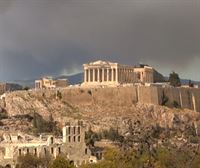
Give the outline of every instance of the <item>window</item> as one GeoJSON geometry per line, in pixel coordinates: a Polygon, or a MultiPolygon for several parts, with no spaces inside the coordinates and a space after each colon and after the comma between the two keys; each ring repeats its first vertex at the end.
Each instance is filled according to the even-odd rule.
{"type": "Polygon", "coordinates": [[[46,148],[44,148],[44,149],[44,153],[46,156],[47,152],[46,148]]]}
{"type": "Polygon", "coordinates": [[[139,72],[137,75],[138,80],[139,79],[140,81],[141,76],[139,72]]]}
{"type": "Polygon", "coordinates": [[[102,157],[102,153],[101,152],[99,158],[101,161],[102,157]]]}
{"type": "Polygon", "coordinates": [[[37,155],[37,149],[35,147],[34,151],[34,155],[37,155]]]}
{"type": "Polygon", "coordinates": [[[85,152],[86,156],[88,153],[88,149],[86,147],[85,152]]]}
{"type": "Polygon", "coordinates": [[[80,142],[80,136],[78,136],[78,142],[80,142]]]}
{"type": "Polygon", "coordinates": [[[70,162],[70,165],[74,165],[74,161],[72,159],[70,162]]]}
{"type": "Polygon", "coordinates": [[[80,134],[80,127],[78,127],[78,134],[80,134]]]}
{"type": "Polygon", "coordinates": [[[71,128],[69,126],[68,128],[68,134],[72,133],[71,132],[71,128]]]}
{"type": "Polygon", "coordinates": [[[73,130],[73,134],[76,134],[76,127],[74,127],[73,130]]]}
{"type": "Polygon", "coordinates": [[[29,154],[29,149],[27,147],[27,154],[29,154]]]}
{"type": "Polygon", "coordinates": [[[59,146],[58,151],[58,153],[61,154],[61,148],[59,146]]]}
{"type": "Polygon", "coordinates": [[[51,138],[51,144],[55,143],[54,142],[54,140],[52,136],[51,138]]]}
{"type": "Polygon", "coordinates": [[[71,137],[69,135],[68,140],[70,143],[71,141],[71,137]]]}
{"type": "Polygon", "coordinates": [[[76,141],[76,137],[74,135],[73,140],[75,143],[76,141]]]}
{"type": "Polygon", "coordinates": [[[9,164],[4,167],[6,168],[11,168],[11,165],[9,164]]]}
{"type": "Polygon", "coordinates": [[[19,149],[19,156],[21,156],[22,152],[21,153],[21,149],[19,149]]]}
{"type": "Polygon", "coordinates": [[[55,153],[54,152],[54,148],[52,146],[51,150],[51,154],[55,153]]]}

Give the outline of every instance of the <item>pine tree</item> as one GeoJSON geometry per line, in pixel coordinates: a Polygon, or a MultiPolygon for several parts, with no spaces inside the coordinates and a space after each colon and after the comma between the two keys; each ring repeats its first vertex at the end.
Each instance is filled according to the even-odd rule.
{"type": "Polygon", "coordinates": [[[178,74],[174,72],[173,72],[169,75],[169,79],[170,85],[176,87],[180,87],[181,86],[181,82],[178,74]]]}

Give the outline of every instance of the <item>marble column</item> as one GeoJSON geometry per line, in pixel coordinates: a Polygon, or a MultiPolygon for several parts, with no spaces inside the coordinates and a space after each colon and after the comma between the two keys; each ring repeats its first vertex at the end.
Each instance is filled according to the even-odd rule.
{"type": "Polygon", "coordinates": [[[105,78],[104,72],[104,68],[102,68],[102,82],[106,81],[105,80],[104,78],[105,78]]]}
{"type": "Polygon", "coordinates": [[[107,83],[109,80],[109,69],[107,67],[107,77],[106,75],[107,79],[107,83]]]}
{"type": "Polygon", "coordinates": [[[124,80],[124,74],[122,73],[124,73],[122,68],[121,71],[121,79],[123,84],[124,80]]]}
{"type": "Polygon", "coordinates": [[[127,69],[127,83],[130,83],[130,79],[129,74],[130,76],[130,69],[127,69]]]}
{"type": "Polygon", "coordinates": [[[97,81],[100,82],[100,69],[98,67],[97,72],[97,81]]]}
{"type": "Polygon", "coordinates": [[[129,69],[127,69],[127,82],[128,84],[130,80],[129,79],[129,69]]]}
{"type": "Polygon", "coordinates": [[[91,70],[93,71],[93,82],[95,82],[95,69],[91,70]]]}
{"type": "Polygon", "coordinates": [[[84,82],[87,82],[87,69],[85,69],[84,72],[84,82]]]}
{"type": "Polygon", "coordinates": [[[126,75],[126,69],[124,67],[124,82],[126,82],[126,77],[127,73],[126,75]]]}
{"type": "Polygon", "coordinates": [[[90,75],[91,71],[92,70],[88,69],[88,82],[91,82],[91,76],[90,75]]]}
{"type": "Polygon", "coordinates": [[[119,75],[118,71],[119,73],[119,69],[117,67],[115,70],[115,78],[116,82],[119,82],[119,76],[117,75],[119,75]]]}
{"type": "Polygon", "coordinates": [[[114,69],[112,67],[111,72],[111,81],[114,82],[114,69]]]}

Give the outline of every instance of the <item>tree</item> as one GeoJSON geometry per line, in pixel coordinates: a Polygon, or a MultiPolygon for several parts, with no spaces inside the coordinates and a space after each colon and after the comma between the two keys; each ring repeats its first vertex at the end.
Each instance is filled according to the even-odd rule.
{"type": "Polygon", "coordinates": [[[86,132],[85,137],[85,141],[87,145],[91,145],[94,146],[95,141],[98,141],[102,139],[101,134],[100,133],[96,133],[91,130],[91,128],[88,128],[90,129],[86,132]]]}
{"type": "Polygon", "coordinates": [[[192,162],[191,167],[192,168],[200,168],[200,154],[197,154],[192,162]]]}
{"type": "Polygon", "coordinates": [[[23,90],[29,91],[28,90],[31,88],[27,86],[26,86],[22,88],[24,89],[23,90]]]}
{"type": "Polygon", "coordinates": [[[42,159],[32,155],[23,155],[25,156],[21,156],[18,158],[19,168],[36,168],[42,165],[42,159]]]}
{"type": "Polygon", "coordinates": [[[177,87],[181,86],[181,82],[178,74],[174,72],[172,72],[169,76],[169,81],[171,86],[177,87]]]}
{"type": "Polygon", "coordinates": [[[50,165],[49,168],[75,168],[75,167],[72,163],[71,164],[69,160],[65,159],[65,157],[61,156],[59,156],[54,160],[53,161],[50,165]]]}
{"type": "Polygon", "coordinates": [[[60,135],[61,131],[60,130],[57,126],[57,123],[53,120],[53,116],[51,114],[49,117],[49,121],[44,120],[42,116],[35,112],[34,111],[32,123],[33,123],[33,132],[37,134],[40,133],[44,133],[48,132],[48,133],[50,132],[55,134],[56,135],[60,135]]]}
{"type": "Polygon", "coordinates": [[[190,79],[188,83],[189,87],[194,87],[194,85],[190,79]]]}

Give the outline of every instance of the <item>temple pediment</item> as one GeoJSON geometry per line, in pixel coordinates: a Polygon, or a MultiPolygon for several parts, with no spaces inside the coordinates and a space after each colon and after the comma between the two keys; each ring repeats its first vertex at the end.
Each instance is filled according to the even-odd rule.
{"type": "Polygon", "coordinates": [[[90,61],[89,65],[108,65],[115,64],[117,63],[113,63],[108,61],[98,60],[99,61],[91,62],[90,61]]]}

